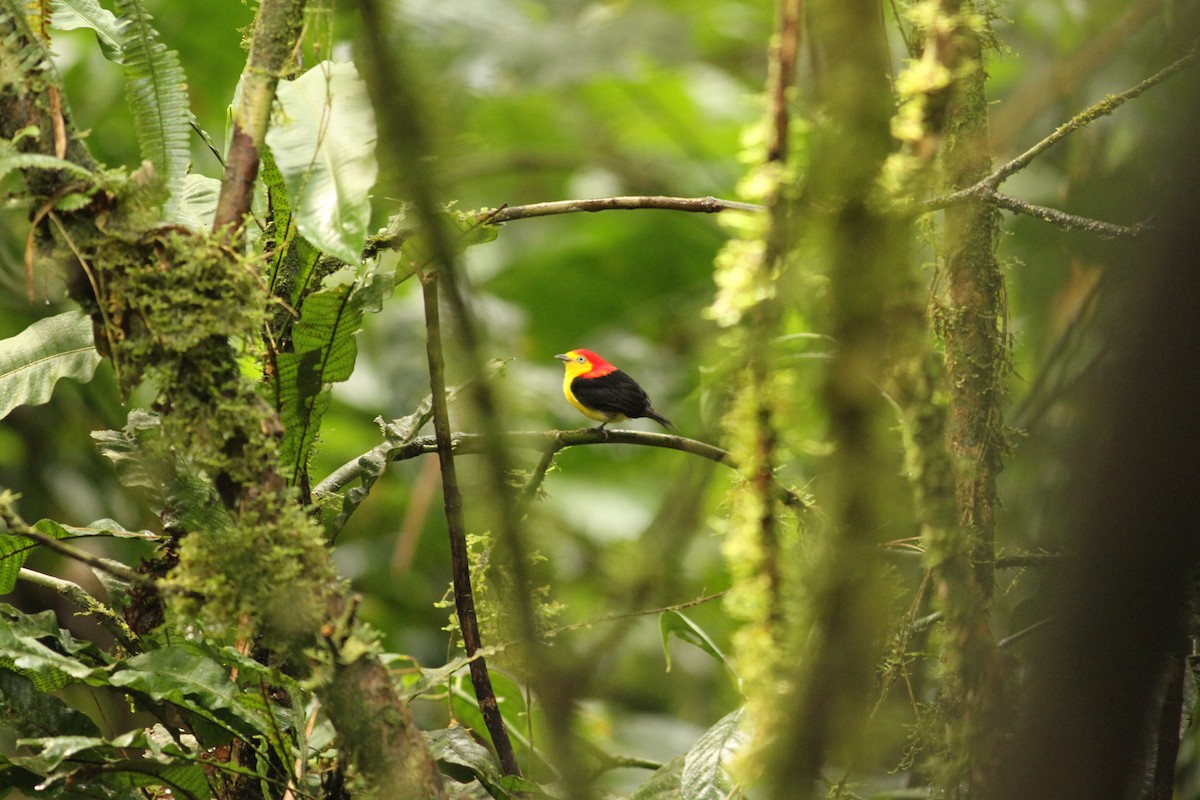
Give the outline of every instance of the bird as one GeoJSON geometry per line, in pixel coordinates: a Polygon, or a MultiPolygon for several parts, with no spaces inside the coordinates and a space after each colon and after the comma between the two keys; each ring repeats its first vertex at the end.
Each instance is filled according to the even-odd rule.
{"type": "Polygon", "coordinates": [[[653,409],[645,391],[635,380],[594,352],[586,349],[574,349],[554,357],[565,362],[563,389],[566,399],[587,417],[600,422],[599,429],[612,422],[619,422],[633,418],[651,418],[669,431],[676,429],[671,421],[653,409]]]}

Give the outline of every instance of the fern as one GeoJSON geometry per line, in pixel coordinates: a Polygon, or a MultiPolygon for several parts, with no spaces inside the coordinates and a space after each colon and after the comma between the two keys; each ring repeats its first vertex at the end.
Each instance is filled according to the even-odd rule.
{"type": "Polygon", "coordinates": [[[139,0],[117,0],[116,7],[122,18],[121,31],[124,37],[121,53],[126,79],[127,101],[133,114],[135,130],[143,159],[150,161],[170,192],[166,210],[168,216],[173,215],[181,195],[190,160],[189,144],[191,116],[185,76],[177,53],[164,45],[151,25],[151,18],[139,0]]]}
{"type": "Polygon", "coordinates": [[[0,0],[0,62],[5,65],[0,83],[18,86],[38,73],[46,70],[50,63],[49,54],[41,37],[32,31],[30,21],[20,3],[15,0],[0,0]]]}
{"type": "Polygon", "coordinates": [[[369,274],[361,283],[335,285],[312,293],[306,298],[300,319],[292,329],[294,352],[280,353],[277,358],[276,401],[285,430],[280,459],[291,472],[290,481],[293,485],[302,485],[323,416],[331,402],[330,384],[347,380],[351,375],[357,355],[356,334],[361,327],[364,311],[377,311],[383,297],[390,293],[394,285],[394,275],[388,271],[369,274]]]}

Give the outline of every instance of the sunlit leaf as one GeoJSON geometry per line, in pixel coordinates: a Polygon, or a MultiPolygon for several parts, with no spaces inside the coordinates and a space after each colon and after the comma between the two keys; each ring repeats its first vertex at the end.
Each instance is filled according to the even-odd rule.
{"type": "Polygon", "coordinates": [[[186,79],[177,52],[166,47],[151,24],[151,18],[140,0],[117,0],[116,7],[120,13],[127,102],[133,114],[134,129],[141,149],[142,158],[152,163],[156,174],[163,181],[170,194],[167,206],[167,217],[173,216],[182,195],[184,182],[191,156],[190,145],[192,115],[190,110],[186,79]]]}
{"type": "Polygon", "coordinates": [[[276,96],[281,110],[280,119],[269,129],[266,140],[285,182],[299,233],[321,250],[353,265],[360,262],[370,216],[369,194],[378,174],[374,152],[376,136],[374,116],[365,87],[352,64],[324,61],[294,80],[280,82],[276,96]]]}
{"type": "Polygon", "coordinates": [[[119,64],[123,59],[123,23],[119,21],[113,13],[104,8],[95,0],[53,0],[51,4],[52,11],[50,21],[52,26],[63,31],[82,29],[90,29],[94,31],[105,58],[119,64]]]}
{"type": "Polygon", "coordinates": [[[305,299],[300,320],[292,328],[293,352],[279,354],[277,361],[278,406],[285,431],[281,452],[282,462],[290,468],[293,483],[297,483],[304,472],[320,429],[321,419],[331,403],[330,384],[347,380],[352,373],[357,356],[356,335],[361,326],[365,306],[378,307],[380,297],[390,291],[394,283],[394,276],[386,272],[373,272],[361,281],[348,284],[337,284],[312,293],[305,299]]]}

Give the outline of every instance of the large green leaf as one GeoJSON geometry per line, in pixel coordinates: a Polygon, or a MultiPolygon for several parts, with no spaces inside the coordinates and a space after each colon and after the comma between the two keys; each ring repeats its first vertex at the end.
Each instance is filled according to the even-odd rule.
{"type": "Polygon", "coordinates": [[[323,61],[293,81],[281,81],[276,94],[283,118],[269,129],[266,139],[285,182],[299,233],[319,249],[350,264],[360,263],[370,215],[369,193],[375,182],[378,170],[374,154],[376,136],[375,121],[365,86],[352,64],[323,61]]]}
{"type": "MultiPolygon", "coordinates": [[[[161,725],[148,729],[134,729],[109,740],[98,736],[65,735],[20,739],[19,745],[34,751],[31,755],[16,755],[11,760],[22,767],[43,776],[42,786],[52,791],[60,782],[67,783],[74,792],[69,796],[115,797],[140,797],[142,793],[131,793],[129,789],[136,786],[157,787],[166,786],[187,797],[202,798],[212,796],[204,771],[194,753],[188,753],[161,725]],[[103,767],[79,770],[81,764],[103,767]]],[[[149,792],[157,797],[162,792],[149,792]]]]}
{"type": "Polygon", "coordinates": [[[0,713],[6,726],[19,737],[62,735],[74,735],[91,736],[98,735],[99,731],[94,722],[84,714],[68,706],[55,695],[39,690],[28,676],[6,670],[0,670],[0,713]]]}
{"type": "Polygon", "coordinates": [[[273,721],[269,712],[262,707],[259,696],[246,694],[232,681],[229,669],[198,648],[176,644],[143,654],[126,661],[112,675],[109,681],[111,685],[142,693],[155,700],[167,702],[188,710],[206,719],[236,728],[244,738],[275,741],[273,721]]]}
{"type": "Polygon", "coordinates": [[[739,726],[743,710],[739,708],[722,718],[701,737],[686,755],[680,781],[682,800],[727,800],[741,796],[727,770],[727,765],[737,751],[749,737],[739,726]]]}
{"type": "Polygon", "coordinates": [[[80,642],[58,628],[52,610],[36,616],[26,615],[8,606],[0,606],[0,665],[25,675],[39,691],[54,691],[74,681],[82,681],[97,685],[103,683],[105,675],[99,664],[99,655],[90,643],[80,642]],[[51,639],[55,649],[42,643],[41,639],[51,639]]]}
{"type": "Polygon", "coordinates": [[[171,212],[171,221],[199,232],[212,228],[221,182],[217,179],[197,174],[187,174],[183,180],[180,195],[171,212]]]}
{"type": "Polygon", "coordinates": [[[347,380],[351,375],[357,355],[356,333],[360,328],[364,311],[377,309],[381,298],[393,288],[395,276],[386,272],[372,272],[361,282],[337,284],[312,293],[304,301],[301,318],[293,327],[293,351],[277,356],[277,407],[286,431],[280,452],[283,463],[291,469],[291,483],[296,484],[304,472],[319,430],[321,419],[331,403],[330,384],[347,380]]]}
{"type": "Polygon", "coordinates": [[[41,404],[48,401],[58,379],[69,378],[85,383],[91,380],[101,358],[95,349],[91,319],[80,311],[75,310],[37,321],[16,336],[0,341],[0,418],[7,416],[16,406],[41,404]]]}

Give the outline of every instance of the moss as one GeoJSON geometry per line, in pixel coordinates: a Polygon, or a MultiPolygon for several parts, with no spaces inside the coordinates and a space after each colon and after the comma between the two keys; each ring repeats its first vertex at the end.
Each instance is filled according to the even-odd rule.
{"type": "Polygon", "coordinates": [[[320,528],[298,504],[280,495],[260,495],[240,510],[231,524],[221,529],[194,533],[181,542],[178,565],[163,585],[176,619],[197,621],[211,634],[252,638],[273,653],[293,654],[312,642],[313,633],[321,628],[334,592],[341,589],[320,528]]]}
{"type": "MultiPolygon", "coordinates": [[[[161,228],[130,241],[116,236],[99,241],[89,261],[94,267],[107,346],[127,391],[147,376],[178,379],[192,376],[188,384],[206,380],[191,364],[212,362],[212,355],[229,356],[228,338],[251,334],[260,323],[266,296],[257,274],[251,265],[216,239],[173,228],[161,228]]],[[[187,392],[188,388],[164,384],[171,393],[187,392]]],[[[211,390],[195,392],[203,396],[216,393],[211,390]]]]}

